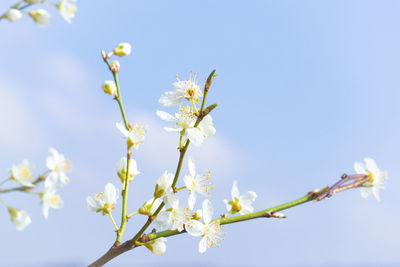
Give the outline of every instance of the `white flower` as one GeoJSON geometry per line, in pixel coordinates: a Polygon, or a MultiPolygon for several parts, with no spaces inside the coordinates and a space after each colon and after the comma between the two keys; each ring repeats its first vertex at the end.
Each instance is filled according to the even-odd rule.
{"type": "MultiPolygon", "coordinates": [[[[116,167],[118,176],[122,182],[124,182],[126,178],[126,171],[127,163],[127,159],[126,157],[122,157],[118,162],[116,167]]],[[[135,160],[134,159],[130,159],[129,164],[129,172],[128,181],[131,182],[136,175],[140,174],[140,173],[137,169],[137,164],[135,160]]]]}
{"type": "Polygon", "coordinates": [[[159,102],[162,106],[166,107],[170,107],[181,104],[183,99],[185,99],[192,103],[200,103],[199,97],[203,95],[200,87],[198,83],[196,75],[191,74],[189,80],[180,81],[174,82],[172,86],[174,87],[175,91],[169,91],[165,93],[159,98],[159,102]]]}
{"type": "Polygon", "coordinates": [[[11,219],[12,222],[15,226],[17,230],[21,231],[27,226],[31,223],[31,219],[28,214],[28,213],[23,210],[17,209],[10,207],[8,209],[11,219]]]}
{"type": "Polygon", "coordinates": [[[129,55],[131,52],[131,45],[128,43],[119,43],[116,48],[113,50],[113,54],[114,54],[121,57],[124,56],[129,55]]]}
{"type": "Polygon", "coordinates": [[[191,108],[187,106],[180,108],[180,113],[175,113],[175,117],[164,111],[157,110],[157,114],[162,120],[175,123],[175,124],[169,127],[164,127],[165,130],[170,132],[174,131],[179,132],[183,136],[187,136],[192,143],[196,146],[198,146],[202,143],[204,139],[204,135],[199,129],[194,127],[195,121],[196,123],[196,118],[191,108]]]}
{"type": "Polygon", "coordinates": [[[164,237],[161,237],[154,240],[152,240],[144,244],[144,246],[150,250],[151,252],[157,256],[159,256],[163,255],[166,251],[166,246],[165,242],[168,240],[164,237]]]}
{"type": "Polygon", "coordinates": [[[71,162],[67,159],[66,159],[64,155],[58,153],[54,148],[50,147],[49,152],[53,155],[46,158],[46,164],[47,168],[51,171],[49,175],[54,175],[57,181],[58,177],[60,177],[61,182],[65,184],[69,183],[69,179],[66,175],[67,172],[70,172],[71,162]]]}
{"type": "Polygon", "coordinates": [[[32,173],[32,168],[33,170],[34,165],[27,160],[25,159],[21,163],[17,165],[13,165],[11,169],[11,174],[14,180],[21,184],[25,186],[34,187],[36,186],[31,182],[34,182],[35,178],[32,173]]]}
{"type": "Polygon", "coordinates": [[[63,207],[64,203],[60,196],[61,195],[56,194],[56,190],[57,188],[54,182],[52,182],[47,188],[45,184],[44,191],[41,195],[41,203],[43,206],[43,214],[46,219],[48,218],[49,210],[49,208],[59,209],[63,207]]]}
{"type": "Polygon", "coordinates": [[[184,224],[188,221],[189,215],[185,212],[185,208],[179,206],[179,197],[175,194],[172,194],[165,196],[164,201],[167,205],[171,206],[171,208],[159,213],[154,223],[155,227],[159,229],[164,229],[168,227],[173,223],[171,230],[177,230],[180,232],[184,230],[184,224]]]}
{"type": "Polygon", "coordinates": [[[140,126],[135,123],[131,131],[128,131],[125,126],[121,123],[116,123],[116,126],[124,136],[127,139],[127,143],[129,147],[134,146],[137,150],[139,144],[144,142],[145,135],[146,129],[142,126],[140,126]]]}
{"type": "Polygon", "coordinates": [[[42,9],[38,9],[36,10],[30,11],[28,14],[33,18],[35,22],[41,26],[47,26],[50,22],[50,13],[46,10],[42,9]]]}
{"type": "Polygon", "coordinates": [[[249,191],[245,194],[241,196],[239,195],[239,191],[237,185],[237,181],[234,181],[233,183],[231,195],[232,197],[232,201],[223,200],[226,205],[227,211],[234,215],[237,211],[238,212],[243,215],[246,214],[253,212],[254,208],[253,209],[252,204],[255,200],[257,196],[255,192],[251,191],[249,191]]]}
{"type": "Polygon", "coordinates": [[[188,200],[188,206],[191,211],[194,207],[196,200],[196,193],[198,193],[204,196],[207,196],[209,189],[213,188],[211,184],[209,182],[209,173],[207,174],[202,175],[196,174],[195,165],[190,156],[188,162],[189,171],[190,175],[185,175],[183,179],[184,179],[184,183],[186,187],[190,192],[190,194],[188,200]]]}
{"type": "Polygon", "coordinates": [[[211,115],[206,115],[199,124],[198,126],[199,130],[203,133],[204,137],[209,137],[215,135],[216,131],[215,127],[213,126],[212,119],[211,115]]]}
{"type": "Polygon", "coordinates": [[[159,198],[166,194],[172,193],[172,189],[171,187],[173,182],[174,176],[175,175],[166,171],[158,178],[155,188],[154,195],[155,198],[159,198]]]}
{"type": "Polygon", "coordinates": [[[355,171],[359,174],[365,174],[369,176],[369,180],[365,183],[363,185],[360,192],[362,197],[367,198],[372,192],[377,200],[380,200],[379,190],[384,188],[384,184],[386,183],[387,173],[380,170],[377,166],[375,162],[372,158],[364,158],[365,164],[358,162],[354,162],[354,167],[355,171]]]}
{"type": "Polygon", "coordinates": [[[10,21],[11,22],[17,21],[17,20],[21,19],[22,15],[22,13],[21,11],[17,9],[12,8],[8,10],[2,17],[3,17],[10,21]]]}
{"type": "Polygon", "coordinates": [[[68,23],[72,23],[71,19],[75,17],[75,12],[77,11],[77,7],[74,3],[77,1],[75,0],[62,0],[57,4],[57,8],[59,9],[60,14],[68,23]]]}
{"type": "Polygon", "coordinates": [[[114,81],[108,80],[106,80],[101,86],[104,93],[114,96],[117,94],[117,88],[114,81]]]}
{"type": "Polygon", "coordinates": [[[205,199],[202,204],[203,212],[203,216],[204,224],[200,222],[195,220],[191,220],[186,226],[186,230],[190,235],[195,236],[203,236],[199,243],[199,247],[198,248],[200,253],[204,253],[208,247],[209,248],[215,243],[221,240],[220,235],[220,224],[219,220],[212,221],[213,211],[213,207],[211,203],[208,199],[205,199]]]}
{"type": "Polygon", "coordinates": [[[103,214],[104,215],[111,212],[115,207],[118,197],[118,191],[112,183],[107,183],[109,184],[106,184],[104,192],[102,192],[98,194],[93,197],[89,196],[86,199],[87,205],[89,210],[91,211],[98,212],[102,212],[103,214]]]}
{"type": "MultiPolygon", "coordinates": [[[[139,209],[138,212],[141,214],[150,216],[155,213],[155,212],[161,204],[162,202],[163,201],[159,198],[156,199],[152,198],[144,203],[139,209]]],[[[165,210],[165,207],[163,207],[162,211],[165,210]]]]}

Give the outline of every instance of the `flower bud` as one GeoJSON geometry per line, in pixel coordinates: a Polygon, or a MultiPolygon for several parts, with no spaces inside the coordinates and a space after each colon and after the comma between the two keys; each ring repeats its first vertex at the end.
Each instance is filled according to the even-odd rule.
{"type": "MultiPolygon", "coordinates": [[[[125,182],[126,176],[127,158],[126,157],[122,157],[117,164],[117,174],[123,184],[124,180],[125,182]]],[[[130,159],[129,168],[129,172],[128,181],[131,182],[136,175],[140,174],[140,173],[137,169],[137,165],[135,160],[134,159],[130,159]]]]}
{"type": "Polygon", "coordinates": [[[131,53],[131,45],[128,43],[120,43],[113,51],[114,54],[121,57],[128,55],[131,53]]]}
{"type": "Polygon", "coordinates": [[[10,9],[2,16],[11,22],[17,21],[18,20],[22,17],[22,13],[21,11],[17,9],[12,8],[10,9]]]}
{"type": "Polygon", "coordinates": [[[151,202],[147,201],[139,208],[138,212],[143,215],[151,216],[152,215],[151,211],[152,207],[151,202]]]}
{"type": "Polygon", "coordinates": [[[110,95],[115,96],[117,92],[117,88],[114,82],[115,81],[107,80],[102,84],[102,89],[105,93],[110,95]]]}
{"type": "Polygon", "coordinates": [[[152,253],[158,256],[159,256],[163,255],[166,251],[166,244],[164,243],[168,240],[164,237],[161,237],[154,240],[152,240],[144,244],[145,247],[149,249],[152,253]]]}
{"type": "Polygon", "coordinates": [[[38,10],[31,11],[28,13],[38,25],[43,26],[47,26],[50,22],[50,13],[46,10],[42,9],[38,9],[38,10]]]}
{"type": "Polygon", "coordinates": [[[173,180],[173,174],[166,171],[165,171],[162,176],[160,176],[155,187],[154,196],[154,198],[159,198],[166,194],[168,192],[172,190],[171,187],[173,180]]]}
{"type": "Polygon", "coordinates": [[[110,69],[112,72],[118,72],[120,68],[120,63],[116,60],[112,62],[110,69]]]}
{"type": "Polygon", "coordinates": [[[14,209],[16,208],[9,207],[8,210],[11,217],[11,220],[17,229],[17,230],[21,231],[27,226],[31,223],[31,219],[28,214],[24,211],[19,209],[14,209]]]}

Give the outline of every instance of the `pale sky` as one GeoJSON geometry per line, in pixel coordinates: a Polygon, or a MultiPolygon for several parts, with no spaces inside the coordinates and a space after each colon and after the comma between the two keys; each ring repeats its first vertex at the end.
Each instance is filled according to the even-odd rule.
{"type": "MultiPolygon", "coordinates": [[[[210,171],[214,187],[212,201],[218,216],[226,211],[223,199],[229,199],[233,180],[238,180],[240,192],[252,190],[258,194],[254,207],[260,210],[293,200],[312,190],[334,183],[343,173],[353,173],[353,162],[373,157],[381,169],[388,171],[389,179],[378,203],[373,197],[362,199],[358,190],[342,193],[320,203],[310,203],[285,211],[286,220],[260,219],[223,227],[222,231],[227,234],[219,247],[213,247],[204,254],[197,253],[198,238],[185,235],[168,238],[166,255],[158,258],[142,247],[126,253],[112,261],[108,266],[159,266],[196,264],[200,266],[365,266],[400,265],[399,194],[400,125],[399,89],[400,55],[399,17],[400,5],[398,1],[159,1],[77,1],[78,10],[72,24],[67,24],[53,9],[50,27],[40,28],[26,16],[16,23],[0,21],[2,59],[0,65],[0,161],[1,179],[6,178],[10,167],[26,158],[35,163],[37,174],[45,170],[45,160],[50,146],[67,155],[73,166],[69,184],[59,191],[66,205],[60,210],[51,210],[48,220],[43,219],[39,198],[18,193],[1,196],[9,204],[28,211],[33,222],[21,233],[11,224],[6,208],[0,208],[0,266],[84,266],[103,254],[112,244],[115,238],[112,225],[108,218],[87,210],[85,198],[101,191],[108,182],[118,183],[114,165],[125,154],[125,144],[114,123],[122,121],[117,104],[100,90],[101,82],[112,78],[100,56],[101,49],[111,51],[119,42],[131,42],[133,54],[121,59],[120,83],[129,120],[148,126],[146,141],[134,155],[141,173],[131,185],[129,206],[132,211],[152,196],[155,182],[164,170],[174,172],[178,158],[177,147],[178,135],[162,130],[166,124],[155,115],[161,94],[171,89],[176,75],[184,79],[193,70],[203,82],[214,68],[218,71],[207,102],[220,104],[213,114],[217,134],[207,139],[200,148],[190,147],[188,154],[194,158],[199,173],[210,171]]],[[[133,236],[147,218],[143,216],[129,222],[126,237],[133,236]]],[[[1,11],[15,2],[8,0],[0,2],[1,11]]],[[[188,173],[185,159],[183,174],[188,173]]],[[[174,112],[173,108],[163,110],[174,112]]]]}

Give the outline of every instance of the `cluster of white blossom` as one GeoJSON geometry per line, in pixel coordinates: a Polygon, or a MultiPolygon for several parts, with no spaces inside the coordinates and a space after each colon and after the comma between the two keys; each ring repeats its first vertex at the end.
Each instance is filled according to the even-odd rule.
{"type": "MultiPolygon", "coordinates": [[[[6,19],[11,22],[17,21],[23,17],[24,9],[36,4],[45,4],[55,6],[58,10],[60,14],[68,23],[72,23],[72,20],[75,16],[75,12],[77,11],[76,0],[62,0],[57,3],[50,3],[44,0],[26,0],[19,2],[13,6],[6,12],[0,17],[0,19],[6,19]]],[[[37,24],[41,26],[45,26],[49,25],[51,15],[46,9],[41,8],[33,10],[26,12],[37,24]]]]}
{"type": "MultiPolygon", "coordinates": [[[[210,84],[206,84],[204,93],[195,74],[191,74],[188,80],[178,80],[171,85],[175,90],[164,93],[158,100],[161,106],[168,108],[178,106],[177,111],[174,115],[157,109],[156,114],[164,121],[171,123],[171,125],[163,128],[169,132],[177,132],[179,139],[179,149],[181,153],[178,170],[175,174],[165,171],[157,180],[152,198],[144,203],[137,211],[126,217],[130,218],[133,214],[141,214],[147,216],[157,231],[164,230],[186,231],[190,236],[201,237],[197,250],[202,253],[221,240],[221,221],[228,216],[236,214],[244,215],[254,212],[253,204],[257,197],[255,192],[249,191],[240,196],[237,181],[233,182],[231,194],[232,200],[224,200],[227,212],[222,218],[213,219],[214,211],[213,205],[209,199],[210,191],[214,187],[210,181],[210,172],[202,174],[197,173],[194,161],[190,155],[187,162],[189,173],[183,176],[184,187],[177,187],[182,161],[189,143],[200,146],[207,137],[213,136],[216,132],[211,115],[204,111],[204,101],[210,84]],[[201,209],[195,209],[198,197],[202,195],[201,209]],[[188,192],[187,200],[183,200],[180,193],[188,192]]],[[[378,190],[382,188],[387,174],[379,170],[372,159],[366,157],[365,164],[355,163],[355,169],[358,174],[363,174],[360,179],[370,179],[362,185],[363,187],[361,193],[364,198],[372,192],[379,200],[378,190]]],[[[92,197],[87,197],[87,206],[90,211],[99,212],[110,215],[118,200],[118,189],[111,183],[107,183],[104,191],[92,197]]],[[[132,147],[137,148],[144,141],[146,130],[143,126],[128,124],[123,113],[124,123],[115,124],[127,141],[128,151],[132,147]]],[[[117,174],[123,185],[127,182],[132,182],[135,176],[140,174],[135,160],[123,157],[117,164],[117,174]]],[[[125,56],[131,54],[131,46],[127,43],[121,43],[111,52],[107,54],[102,50],[102,57],[114,74],[119,71],[120,65],[118,61],[113,61],[110,65],[109,60],[112,55],[125,56]]],[[[144,243],[136,241],[138,245],[143,245],[156,255],[163,255],[166,251],[166,237],[160,237],[144,243]]],[[[111,95],[121,104],[119,89],[114,81],[108,80],[102,84],[102,90],[107,94],[111,95]]],[[[284,214],[274,213],[274,217],[284,218],[284,214]]]]}
{"type": "MultiPolygon", "coordinates": [[[[17,190],[36,194],[40,197],[43,213],[43,215],[47,220],[48,216],[50,207],[51,208],[59,209],[63,207],[63,201],[57,191],[63,184],[67,184],[69,180],[66,173],[70,172],[71,166],[70,162],[64,155],[60,154],[53,148],[48,148],[51,155],[46,158],[46,167],[49,169],[44,174],[38,177],[33,174],[34,165],[26,159],[21,162],[21,163],[13,165],[10,170],[11,177],[5,181],[11,180],[21,185],[21,187],[19,187],[8,189],[2,189],[5,191],[9,190],[13,192],[17,190]],[[43,191],[37,192],[33,192],[32,190],[37,189],[40,182],[44,181],[44,186],[43,191]],[[57,182],[60,180],[61,183],[57,182]]],[[[12,221],[18,230],[22,230],[31,223],[31,219],[27,212],[23,210],[14,208],[7,205],[2,199],[1,203],[7,207],[12,221]]]]}

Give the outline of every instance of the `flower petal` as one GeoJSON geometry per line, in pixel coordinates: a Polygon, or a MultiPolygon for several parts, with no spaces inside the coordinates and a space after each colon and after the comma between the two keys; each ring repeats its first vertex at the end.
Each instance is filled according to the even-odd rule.
{"type": "Polygon", "coordinates": [[[191,157],[189,157],[188,162],[188,167],[190,175],[194,178],[195,176],[196,170],[194,162],[191,157]]]}
{"type": "Polygon", "coordinates": [[[233,183],[231,194],[232,198],[232,200],[235,200],[235,198],[239,198],[239,192],[237,184],[237,183],[236,179],[233,183]]]}
{"type": "Polygon", "coordinates": [[[207,199],[205,199],[202,204],[203,212],[203,219],[206,224],[209,224],[212,219],[213,213],[213,207],[211,202],[207,199]]]}
{"type": "Polygon", "coordinates": [[[185,132],[185,133],[188,137],[191,142],[196,146],[200,146],[202,143],[204,139],[204,137],[202,133],[199,129],[195,128],[187,128],[185,132]]]}
{"type": "Polygon", "coordinates": [[[204,234],[204,230],[205,228],[204,224],[200,222],[195,220],[190,220],[185,226],[186,231],[192,236],[198,237],[196,236],[201,236],[204,234]]]}
{"type": "Polygon", "coordinates": [[[207,237],[205,236],[200,240],[198,248],[200,253],[204,253],[207,249],[208,243],[207,237]]]}
{"type": "Polygon", "coordinates": [[[177,119],[170,114],[164,111],[158,110],[157,109],[156,114],[163,120],[169,122],[177,122],[177,119]]]}

